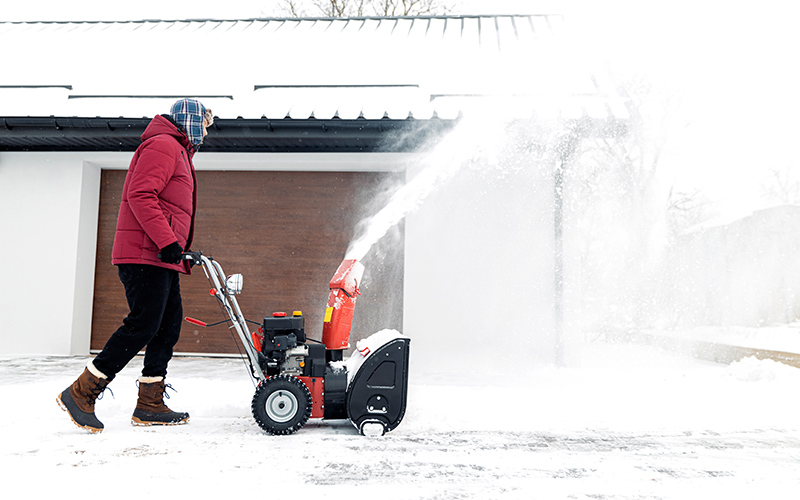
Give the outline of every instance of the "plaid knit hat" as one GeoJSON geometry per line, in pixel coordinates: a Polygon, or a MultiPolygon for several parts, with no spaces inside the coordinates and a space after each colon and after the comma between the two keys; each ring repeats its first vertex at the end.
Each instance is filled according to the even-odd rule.
{"type": "Polygon", "coordinates": [[[200,144],[203,139],[203,125],[206,112],[206,108],[199,101],[192,99],[181,99],[173,104],[170,113],[171,118],[185,129],[189,140],[195,146],[200,144]]]}

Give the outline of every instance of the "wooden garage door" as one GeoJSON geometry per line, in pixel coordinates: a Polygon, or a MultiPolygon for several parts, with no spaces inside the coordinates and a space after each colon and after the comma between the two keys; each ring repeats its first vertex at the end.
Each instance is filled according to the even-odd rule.
{"type": "MultiPolygon", "coordinates": [[[[402,178],[400,173],[349,172],[283,172],[197,171],[198,209],[193,250],[200,250],[216,259],[227,274],[240,273],[244,274],[244,289],[238,300],[246,318],[257,322],[276,311],[303,310],[308,336],[320,339],[329,281],[341,262],[359,221],[370,213],[402,178]]],[[[380,251],[372,251],[363,261],[366,267],[362,296],[357,304],[351,343],[384,328],[402,329],[403,257],[403,236],[401,227],[382,240],[380,251]]],[[[100,350],[128,312],[123,289],[110,259],[121,193],[126,171],[106,170],[102,172],[91,350],[100,350]]],[[[184,322],[176,353],[238,353],[237,346],[226,324],[205,329],[184,322]]],[[[217,303],[209,294],[210,286],[201,268],[195,267],[191,276],[183,276],[181,282],[184,314],[211,323],[224,319],[217,303]]]]}

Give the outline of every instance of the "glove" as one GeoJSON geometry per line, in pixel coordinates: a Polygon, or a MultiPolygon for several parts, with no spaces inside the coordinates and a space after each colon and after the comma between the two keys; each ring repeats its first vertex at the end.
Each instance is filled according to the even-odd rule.
{"type": "Polygon", "coordinates": [[[161,249],[158,254],[158,258],[163,262],[169,264],[178,264],[181,260],[181,256],[183,249],[176,241],[165,247],[161,249]]]}
{"type": "MultiPolygon", "coordinates": [[[[191,256],[187,256],[186,260],[189,264],[190,268],[200,263],[199,258],[198,260],[192,255],[190,259],[189,257],[191,256]]],[[[188,253],[192,251],[190,249],[186,249],[184,253],[188,253]]]]}

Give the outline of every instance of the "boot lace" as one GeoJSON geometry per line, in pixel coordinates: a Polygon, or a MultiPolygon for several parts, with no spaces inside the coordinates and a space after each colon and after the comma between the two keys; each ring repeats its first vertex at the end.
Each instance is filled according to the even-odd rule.
{"type": "Polygon", "coordinates": [[[112,390],[108,387],[107,383],[105,384],[99,382],[97,383],[93,383],[92,387],[89,388],[89,394],[86,398],[86,404],[91,405],[97,400],[102,400],[105,392],[107,389],[115,400],[115,397],[112,390]]]}
{"type": "Polygon", "coordinates": [[[167,389],[171,390],[177,393],[178,391],[170,384],[165,384],[164,388],[163,397],[167,399],[170,399],[170,397],[167,391],[167,389]]]}
{"type": "MultiPolygon", "coordinates": [[[[167,392],[167,389],[171,390],[175,392],[179,392],[170,384],[164,384],[164,389],[161,395],[162,403],[164,398],[169,399],[171,398],[167,392]]],[[[137,388],[141,387],[140,386],[140,381],[137,380],[136,383],[137,388]]],[[[112,395],[113,397],[113,392],[112,395]]]]}

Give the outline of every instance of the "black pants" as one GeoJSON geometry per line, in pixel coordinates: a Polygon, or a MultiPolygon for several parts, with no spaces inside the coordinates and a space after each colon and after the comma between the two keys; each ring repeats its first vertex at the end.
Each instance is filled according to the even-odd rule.
{"type": "Polygon", "coordinates": [[[111,380],[146,346],[142,376],[149,377],[166,376],[168,363],[173,356],[173,348],[179,339],[182,317],[182,304],[179,282],[179,272],[150,265],[121,264],[118,268],[119,278],[124,286],[130,312],[118,329],[114,332],[92,363],[111,380]]]}

